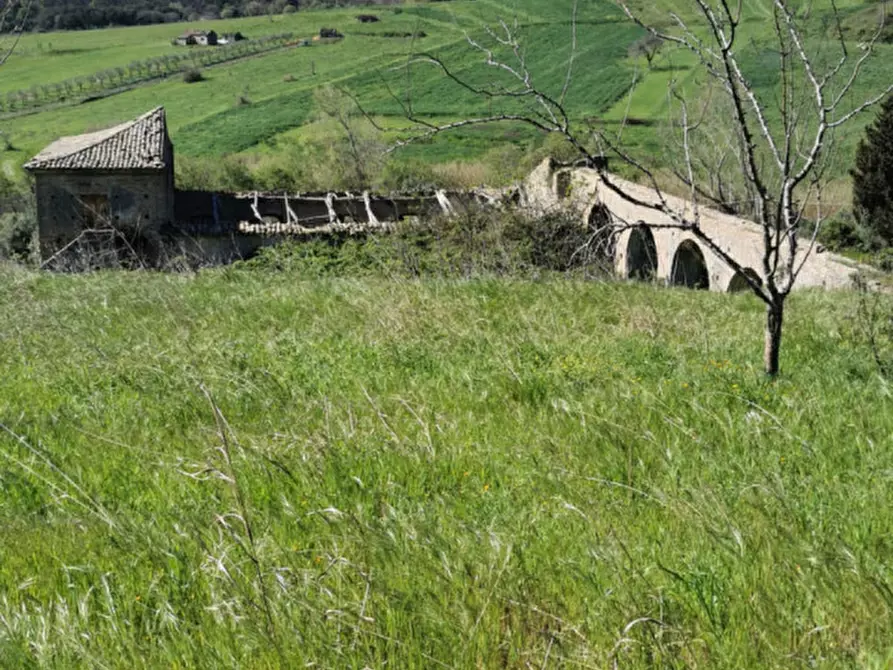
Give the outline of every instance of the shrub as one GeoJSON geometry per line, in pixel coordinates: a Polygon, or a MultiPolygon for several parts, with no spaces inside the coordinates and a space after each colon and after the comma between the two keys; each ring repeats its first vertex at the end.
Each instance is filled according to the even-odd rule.
{"type": "Polygon", "coordinates": [[[578,273],[588,276],[607,276],[612,270],[605,243],[592,228],[582,225],[582,215],[572,209],[554,210],[537,216],[512,208],[502,209],[470,206],[451,216],[428,216],[419,221],[405,221],[388,234],[371,234],[367,236],[325,236],[262,249],[257,256],[241,267],[286,270],[309,276],[352,276],[376,274],[419,277],[536,276],[551,272],[578,273]]]}
{"type": "Polygon", "coordinates": [[[860,246],[864,242],[862,233],[851,212],[842,212],[824,223],[821,227],[819,234],[818,241],[826,247],[833,251],[860,246]]]}
{"type": "Polygon", "coordinates": [[[184,71],[183,76],[183,81],[186,83],[195,83],[203,81],[205,78],[201,71],[198,69],[192,68],[184,71]]]}
{"type": "Polygon", "coordinates": [[[382,268],[385,261],[379,244],[371,237],[328,236],[310,238],[300,241],[291,241],[272,247],[261,249],[257,256],[245,262],[237,263],[235,267],[294,273],[312,278],[336,276],[356,276],[367,275],[382,268]]]}
{"type": "Polygon", "coordinates": [[[885,272],[893,272],[893,249],[888,248],[881,250],[875,254],[872,260],[872,263],[881,270],[885,272]]]}
{"type": "Polygon", "coordinates": [[[36,261],[38,248],[36,216],[33,211],[7,213],[0,216],[0,259],[11,260],[24,263],[36,261]]]}
{"type": "Polygon", "coordinates": [[[469,206],[455,215],[429,217],[420,222],[402,224],[388,241],[392,246],[403,270],[412,275],[428,274],[466,277],[480,275],[537,275],[543,272],[582,272],[587,275],[600,276],[611,271],[610,241],[592,227],[583,225],[583,216],[573,208],[554,209],[537,215],[517,208],[498,209],[469,206]]]}

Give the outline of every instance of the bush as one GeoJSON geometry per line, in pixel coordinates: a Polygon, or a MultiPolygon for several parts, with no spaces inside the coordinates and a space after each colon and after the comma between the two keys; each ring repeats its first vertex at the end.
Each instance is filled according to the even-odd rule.
{"type": "Polygon", "coordinates": [[[398,248],[406,270],[413,274],[430,274],[466,277],[480,275],[538,275],[544,272],[584,271],[589,274],[601,274],[604,268],[592,242],[592,232],[582,225],[582,217],[572,209],[554,210],[538,215],[513,208],[501,210],[471,206],[455,215],[430,218],[420,225],[405,225],[400,228],[392,241],[398,248]]]}
{"type": "Polygon", "coordinates": [[[260,269],[270,271],[295,273],[310,278],[342,276],[361,276],[382,270],[387,263],[386,256],[374,237],[327,236],[297,241],[293,241],[262,249],[253,259],[235,264],[236,268],[260,269]]]}
{"type": "Polygon", "coordinates": [[[832,251],[863,246],[863,234],[851,212],[842,212],[825,222],[821,227],[818,238],[819,242],[832,251]]]}
{"type": "Polygon", "coordinates": [[[432,216],[420,221],[404,222],[389,234],[371,234],[367,236],[326,236],[262,249],[255,258],[240,265],[241,267],[286,270],[309,276],[358,276],[377,274],[417,277],[539,276],[545,273],[580,273],[586,276],[608,276],[612,271],[606,241],[582,223],[582,215],[570,209],[557,210],[534,216],[517,209],[500,209],[471,206],[453,216],[432,216]]]}
{"type": "Polygon", "coordinates": [[[186,83],[195,83],[203,81],[205,78],[201,71],[195,68],[184,71],[183,76],[183,81],[186,83]]]}
{"type": "Polygon", "coordinates": [[[0,216],[0,259],[28,263],[36,261],[38,253],[37,222],[34,211],[6,213],[0,216]]]}
{"type": "Polygon", "coordinates": [[[400,227],[394,241],[404,259],[404,264],[412,274],[428,274],[470,276],[484,274],[507,275],[536,275],[542,272],[561,272],[580,271],[589,275],[601,275],[610,270],[607,240],[600,237],[595,230],[583,224],[583,216],[573,208],[555,209],[537,215],[517,208],[503,209],[470,207],[454,216],[433,217],[419,224],[408,224],[400,227]]]}
{"type": "Polygon", "coordinates": [[[871,262],[879,269],[885,272],[893,272],[893,249],[888,248],[881,250],[874,255],[871,262]]]}

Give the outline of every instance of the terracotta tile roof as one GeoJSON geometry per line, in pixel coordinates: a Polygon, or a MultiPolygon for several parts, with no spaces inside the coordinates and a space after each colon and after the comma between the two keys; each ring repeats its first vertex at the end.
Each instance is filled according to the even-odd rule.
{"type": "Polygon", "coordinates": [[[166,121],[164,107],[159,107],[134,120],[102,131],[59,139],[51,144],[23,166],[29,170],[161,170],[166,167],[165,154],[166,121]]]}

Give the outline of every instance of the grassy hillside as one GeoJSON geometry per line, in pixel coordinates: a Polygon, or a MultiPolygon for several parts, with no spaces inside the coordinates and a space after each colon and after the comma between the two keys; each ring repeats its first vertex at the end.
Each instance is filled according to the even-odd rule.
{"type": "Polygon", "coordinates": [[[783,379],[769,384],[759,371],[761,307],[753,298],[557,279],[448,281],[319,276],[300,266],[287,272],[233,267],[192,276],[110,272],[89,276],[56,276],[6,269],[0,274],[0,667],[479,667],[794,667],[886,667],[891,661],[891,540],[893,405],[855,333],[849,294],[797,294],[790,304],[783,379]]]}
{"type": "MultiPolygon", "coordinates": [[[[287,49],[209,68],[204,82],[188,84],[176,75],[84,104],[69,104],[26,115],[0,118],[0,126],[13,147],[0,156],[9,170],[60,135],[82,132],[129,119],[160,103],[167,107],[174,141],[181,156],[212,157],[243,153],[253,155],[295,150],[282,139],[315,134],[311,113],[314,89],[332,83],[354,92],[368,111],[387,127],[399,126],[400,108],[393,96],[406,100],[411,89],[414,111],[444,120],[499,110],[449,81],[435,67],[417,66],[409,77],[404,66],[409,50],[434,52],[459,73],[481,83],[498,76],[466,42],[466,34],[487,42],[482,26],[503,18],[518,22],[526,56],[536,83],[556,95],[562,88],[571,50],[572,0],[456,0],[452,2],[377,8],[380,23],[362,25],[355,20],[361,9],[302,11],[292,15],[201,23],[202,27],[225,31],[240,30],[250,37],[287,32],[310,38],[322,27],[334,27],[347,35],[341,43],[287,49]],[[419,31],[427,36],[414,40],[391,36],[419,31]]],[[[628,56],[628,48],[642,33],[628,23],[609,0],[582,3],[578,17],[579,52],[566,104],[574,118],[614,126],[627,114],[639,123],[624,136],[654,164],[666,159],[661,127],[667,119],[667,84],[673,78],[696,93],[705,83],[695,76],[691,57],[666,47],[651,67],[628,56]]],[[[192,24],[170,24],[145,27],[28,35],[1,72],[0,95],[50,84],[147,59],[185,52],[170,45],[170,39],[192,24]]],[[[747,73],[768,100],[778,81],[771,49],[771,26],[765,1],[747,2],[741,49],[747,73]]],[[[516,132],[515,140],[496,130],[489,143],[472,133],[430,145],[415,154],[434,161],[476,159],[491,148],[511,144],[526,148],[537,135],[530,131],[516,132]]],[[[853,48],[864,39],[875,3],[852,0],[839,3],[853,48]]],[[[868,68],[854,98],[880,87],[889,78],[883,64],[893,56],[893,46],[886,44],[868,68]]],[[[830,4],[824,1],[803,9],[815,45],[826,39],[830,4]]],[[[840,138],[841,146],[837,174],[845,176],[864,118],[840,138]]],[[[655,17],[666,18],[657,6],[647,5],[655,17]]]]}

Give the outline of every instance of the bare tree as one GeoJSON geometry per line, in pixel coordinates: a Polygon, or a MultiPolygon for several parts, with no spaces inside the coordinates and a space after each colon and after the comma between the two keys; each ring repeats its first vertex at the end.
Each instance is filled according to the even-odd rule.
{"type": "Polygon", "coordinates": [[[317,89],[314,94],[315,115],[321,120],[333,123],[337,129],[338,136],[327,146],[331,165],[337,169],[337,180],[346,188],[368,188],[374,176],[382,167],[383,148],[376,135],[380,129],[374,124],[365,128],[365,116],[352,98],[340,89],[329,86],[317,89]]]}
{"type": "Polygon", "coordinates": [[[662,45],[662,40],[658,37],[651,33],[647,33],[646,35],[636,41],[629,47],[628,52],[629,57],[635,59],[644,56],[650,69],[654,60],[662,45]]]}
{"type": "Polygon", "coordinates": [[[434,53],[418,53],[409,58],[409,66],[435,67],[449,80],[495,105],[500,111],[447,123],[432,123],[416,112],[411,103],[392,93],[416,131],[398,146],[466,126],[497,122],[516,122],[562,136],[580,153],[581,164],[598,171],[601,184],[628,203],[654,212],[660,227],[687,231],[737,272],[766,306],[764,365],[769,376],[778,374],[786,298],[792,290],[813,247],[824,218],[821,195],[826,182],[834,132],[893,91],[893,84],[854,102],[858,83],[884,27],[855,48],[846,42],[835,0],[830,0],[832,40],[808,32],[809,21],[797,15],[792,0],[771,0],[772,46],[778,58],[779,80],[769,93],[751,83],[741,57],[747,41],[743,0],[684,0],[686,14],[670,12],[666,29],[659,29],[644,20],[627,0],[614,0],[625,15],[667,48],[677,48],[693,54],[703,75],[715,83],[715,92],[728,112],[728,151],[721,152],[723,170],[743,175],[742,189],[723,188],[726,182],[702,178],[711,172],[699,164],[693,145],[704,137],[705,113],[719,102],[695,105],[685,91],[671,83],[670,95],[678,116],[673,125],[683,161],[676,173],[687,189],[688,202],[684,208],[670,204],[653,169],[622,144],[622,140],[573,117],[564,102],[572,82],[578,42],[575,6],[571,55],[565,79],[553,87],[538,85],[527,62],[518,25],[503,21],[486,31],[486,40],[467,36],[468,47],[478,52],[494,76],[486,85],[456,70],[434,53]],[[762,230],[762,279],[755,276],[701,228],[701,202],[732,212],[745,211],[762,230]],[[655,196],[646,200],[625,191],[620,181],[607,171],[605,156],[621,160],[652,188],[655,196]]]}

